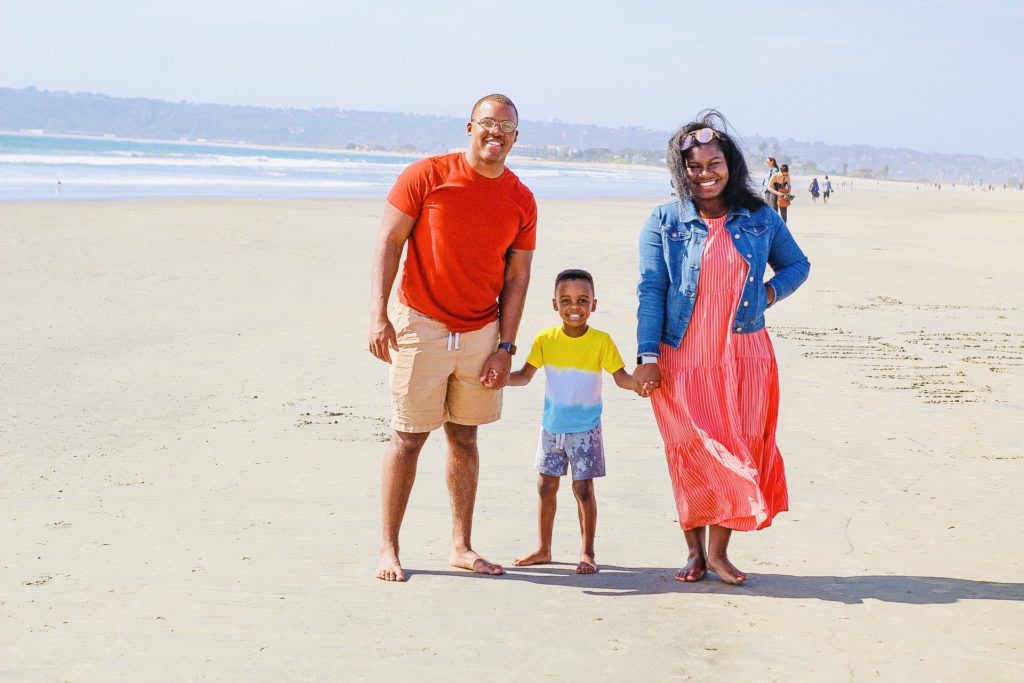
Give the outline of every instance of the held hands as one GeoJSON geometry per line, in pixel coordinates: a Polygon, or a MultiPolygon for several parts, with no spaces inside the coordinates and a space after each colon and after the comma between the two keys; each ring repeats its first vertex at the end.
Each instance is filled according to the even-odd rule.
{"type": "Polygon", "coordinates": [[[635,385],[634,389],[639,396],[645,398],[650,397],[653,392],[660,387],[661,375],[660,369],[657,363],[649,363],[636,366],[633,375],[635,385]]]}
{"type": "Polygon", "coordinates": [[[500,349],[492,353],[485,362],[482,368],[480,378],[480,382],[486,387],[493,390],[497,390],[503,388],[508,381],[511,368],[512,357],[507,351],[500,349]]]}
{"type": "Polygon", "coordinates": [[[369,332],[369,349],[370,353],[379,359],[389,364],[391,363],[391,349],[398,351],[397,336],[395,330],[389,319],[385,315],[382,319],[371,321],[369,332]]]}
{"type": "Polygon", "coordinates": [[[653,394],[654,390],[660,387],[659,383],[653,382],[655,383],[647,383],[637,386],[636,392],[640,397],[647,398],[653,394]]]}

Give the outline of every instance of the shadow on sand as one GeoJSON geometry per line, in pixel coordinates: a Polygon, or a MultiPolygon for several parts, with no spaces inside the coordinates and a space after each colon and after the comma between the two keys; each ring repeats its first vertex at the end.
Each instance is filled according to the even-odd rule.
{"type": "Polygon", "coordinates": [[[416,575],[450,576],[464,578],[483,578],[500,581],[522,581],[544,585],[582,589],[585,594],[604,597],[616,597],[670,593],[726,594],[799,599],[817,599],[858,605],[868,599],[907,604],[948,604],[963,600],[1001,600],[1024,601],[1024,584],[968,580],[952,578],[894,575],[838,576],[802,576],[766,573],[751,573],[746,584],[739,586],[724,584],[711,572],[705,580],[694,583],[684,583],[674,580],[675,568],[602,566],[599,574],[583,576],[575,573],[575,565],[555,563],[547,565],[521,568],[506,567],[506,575],[499,577],[478,577],[470,572],[450,571],[412,571],[410,579],[416,575]]]}

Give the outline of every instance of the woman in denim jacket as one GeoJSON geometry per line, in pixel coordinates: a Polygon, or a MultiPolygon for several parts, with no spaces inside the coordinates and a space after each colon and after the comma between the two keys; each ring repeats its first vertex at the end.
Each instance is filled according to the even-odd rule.
{"type": "Polygon", "coordinates": [[[749,186],[749,173],[741,151],[726,131],[724,118],[713,110],[681,128],[669,141],[667,161],[679,199],[656,208],[641,231],[637,379],[641,395],[649,393],[663,441],[677,509],[688,547],[688,561],[675,578],[687,582],[703,579],[708,568],[728,583],[740,584],[748,577],[728,559],[727,549],[732,531],[761,529],[769,525],[776,514],[789,508],[783,461],[775,443],[778,402],[778,373],[771,342],[764,326],[764,310],[792,294],[806,279],[810,264],[781,219],[749,186]],[[774,273],[766,282],[766,266],[774,273]]]}

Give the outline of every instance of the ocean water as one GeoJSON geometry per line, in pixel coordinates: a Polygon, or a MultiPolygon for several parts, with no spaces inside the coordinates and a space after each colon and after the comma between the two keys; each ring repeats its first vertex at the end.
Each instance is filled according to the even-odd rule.
{"type": "MultiPolygon", "coordinates": [[[[309,198],[384,198],[402,168],[420,157],[395,154],[369,154],[345,151],[257,147],[236,145],[19,134],[0,134],[0,201],[33,200],[79,200],[186,197],[309,198]]],[[[561,165],[512,157],[507,165],[541,198],[670,198],[669,176],[664,170],[608,165],[561,165]]]]}

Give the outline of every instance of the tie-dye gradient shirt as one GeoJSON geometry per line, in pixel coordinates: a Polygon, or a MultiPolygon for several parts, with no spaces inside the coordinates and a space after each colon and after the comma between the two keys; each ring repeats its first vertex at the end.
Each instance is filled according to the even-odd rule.
{"type": "Polygon", "coordinates": [[[567,336],[560,325],[541,331],[536,337],[526,362],[537,369],[544,367],[546,376],[545,398],[542,425],[547,431],[556,434],[585,432],[600,424],[602,409],[601,391],[602,383],[602,369],[612,374],[623,368],[624,363],[616,346],[608,334],[590,327],[582,336],[575,338],[567,336]]]}

